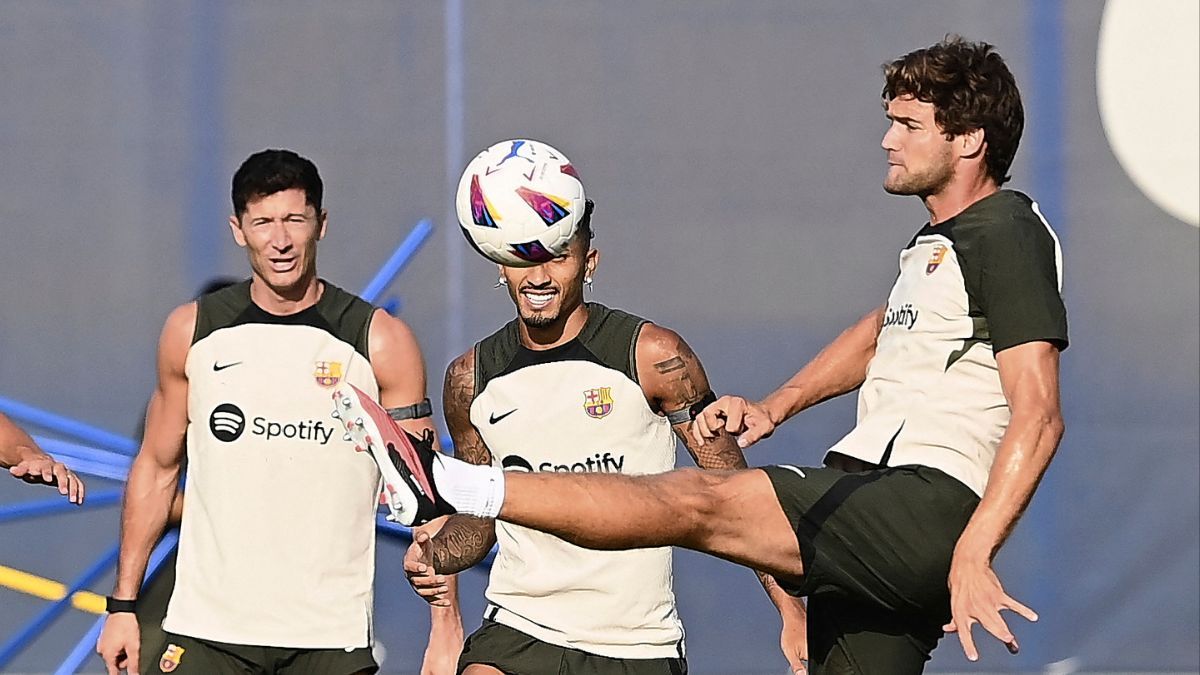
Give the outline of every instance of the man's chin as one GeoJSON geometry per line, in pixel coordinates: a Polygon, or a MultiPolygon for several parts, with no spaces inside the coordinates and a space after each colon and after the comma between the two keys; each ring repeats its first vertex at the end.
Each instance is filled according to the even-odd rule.
{"type": "Polygon", "coordinates": [[[529,328],[539,329],[548,327],[554,324],[558,318],[557,314],[543,313],[531,313],[527,314],[523,313],[521,317],[522,322],[529,328]]]}
{"type": "Polygon", "coordinates": [[[883,184],[883,189],[888,193],[893,195],[906,196],[916,195],[920,191],[912,189],[914,188],[908,184],[897,182],[891,182],[885,181],[883,184]]]}
{"type": "Polygon", "coordinates": [[[260,278],[269,289],[278,295],[286,297],[294,294],[302,290],[306,284],[303,275],[292,272],[281,274],[268,273],[260,275],[260,278]]]}

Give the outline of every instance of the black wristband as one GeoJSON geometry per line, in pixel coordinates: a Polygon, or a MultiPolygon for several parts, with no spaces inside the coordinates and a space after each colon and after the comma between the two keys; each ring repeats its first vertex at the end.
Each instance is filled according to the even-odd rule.
{"type": "Polygon", "coordinates": [[[388,414],[393,420],[400,421],[410,419],[418,419],[431,416],[432,412],[431,402],[427,397],[421,401],[412,405],[387,409],[388,414]]]}
{"type": "Polygon", "coordinates": [[[111,596],[106,596],[106,612],[111,614],[114,613],[132,613],[136,611],[136,599],[125,600],[121,599],[117,599],[111,596]]]}
{"type": "Polygon", "coordinates": [[[689,422],[693,420],[700,415],[706,407],[717,400],[716,396],[710,389],[701,399],[687,408],[674,411],[668,412],[666,416],[670,424],[674,425],[689,422]]]}

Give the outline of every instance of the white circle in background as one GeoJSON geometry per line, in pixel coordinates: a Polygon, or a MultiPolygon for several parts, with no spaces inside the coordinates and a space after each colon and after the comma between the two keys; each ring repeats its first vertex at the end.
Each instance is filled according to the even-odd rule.
{"type": "Polygon", "coordinates": [[[1195,0],[1108,0],[1103,13],[1098,43],[1097,87],[1100,116],[1110,145],[1130,179],[1150,200],[1175,218],[1200,228],[1200,3],[1195,0]]]}

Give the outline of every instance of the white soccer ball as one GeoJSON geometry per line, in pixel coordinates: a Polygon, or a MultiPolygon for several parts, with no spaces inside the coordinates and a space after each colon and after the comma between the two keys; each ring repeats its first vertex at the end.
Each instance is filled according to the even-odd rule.
{"type": "Polygon", "coordinates": [[[527,267],[546,262],[564,253],[585,210],[585,193],[577,173],[563,153],[542,142],[525,139],[514,139],[498,143],[481,152],[466,167],[457,189],[456,208],[459,221],[466,238],[479,253],[502,266],[527,267]]]}

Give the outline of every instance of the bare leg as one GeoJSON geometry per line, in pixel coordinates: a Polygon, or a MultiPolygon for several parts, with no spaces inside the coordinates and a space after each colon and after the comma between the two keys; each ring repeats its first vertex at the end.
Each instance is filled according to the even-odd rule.
{"type": "Polygon", "coordinates": [[[500,670],[488,665],[480,664],[470,664],[463,670],[463,675],[504,675],[500,670]]]}
{"type": "Polygon", "coordinates": [[[766,473],[755,469],[729,472],[682,469],[647,477],[600,474],[505,473],[504,503],[498,519],[550,533],[585,548],[614,550],[672,545],[697,550],[786,579],[799,581],[803,571],[797,539],[777,499],[766,473]]]}

